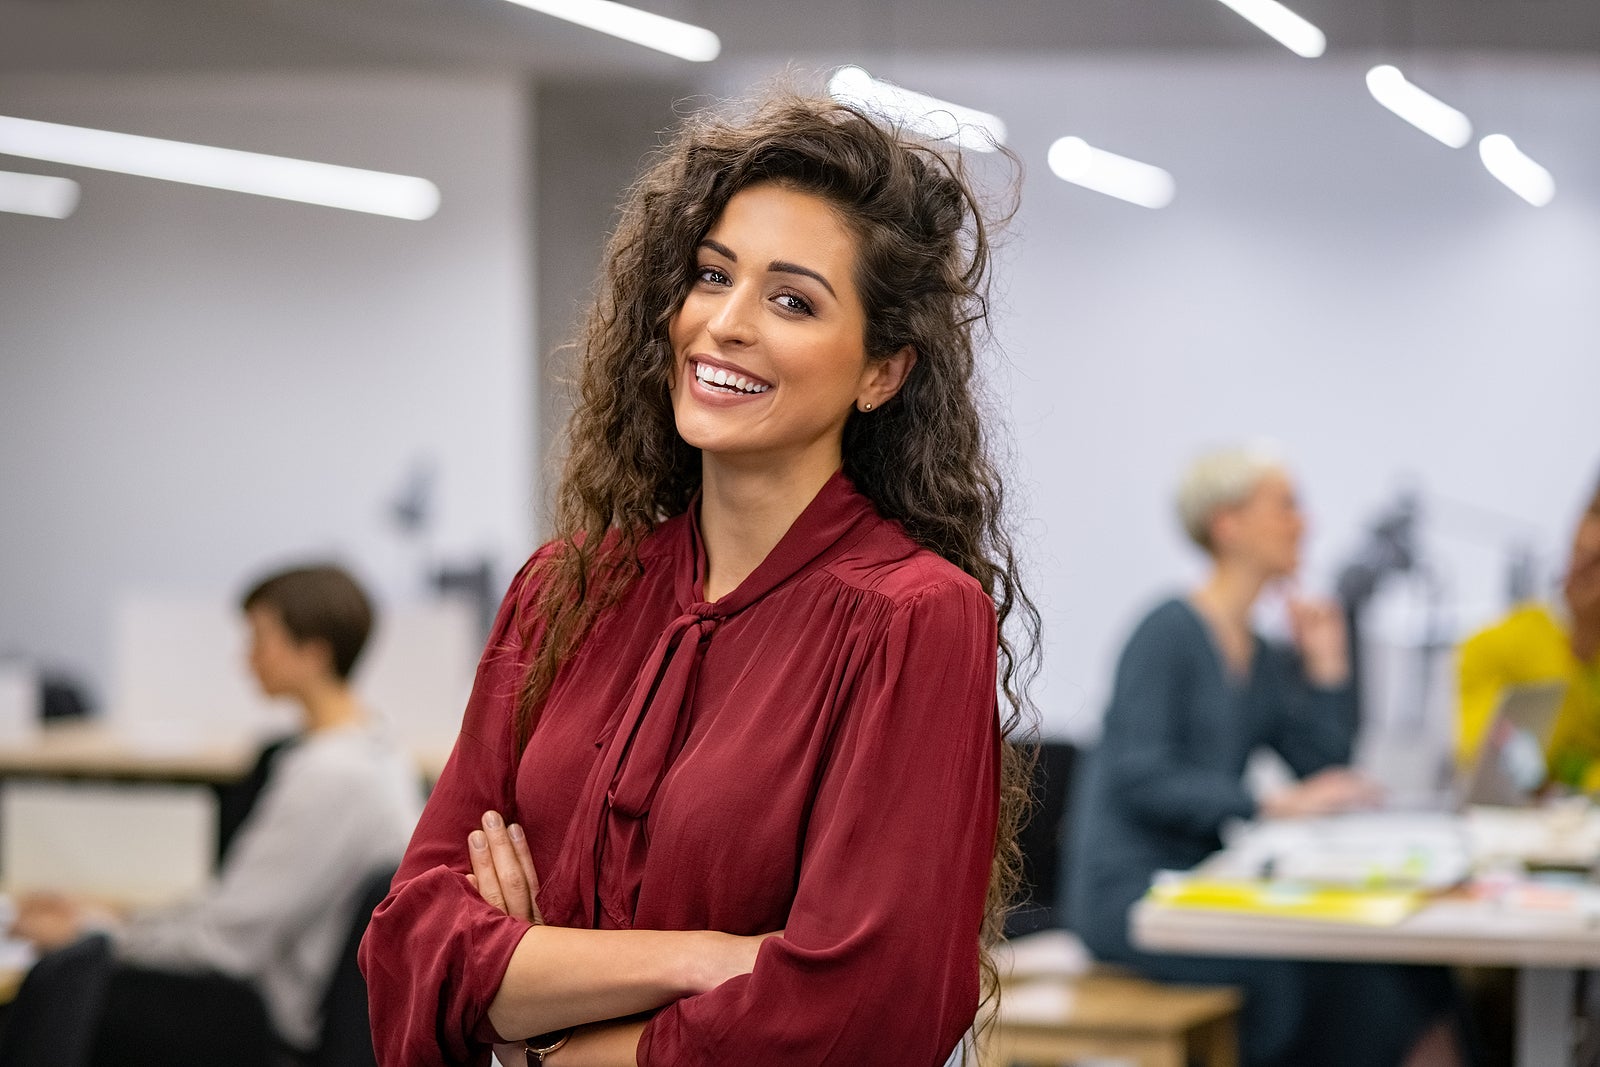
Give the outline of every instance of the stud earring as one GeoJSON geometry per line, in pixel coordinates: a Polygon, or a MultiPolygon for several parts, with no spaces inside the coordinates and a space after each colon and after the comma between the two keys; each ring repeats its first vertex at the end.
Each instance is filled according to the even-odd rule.
{"type": "Polygon", "coordinates": [[[867,412],[871,411],[873,406],[872,402],[867,402],[862,405],[862,411],[867,412]]]}

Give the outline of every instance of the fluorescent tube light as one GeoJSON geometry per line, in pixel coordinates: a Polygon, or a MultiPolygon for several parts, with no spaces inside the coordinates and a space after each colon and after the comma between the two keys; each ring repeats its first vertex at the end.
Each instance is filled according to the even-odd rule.
{"type": "Polygon", "coordinates": [[[414,220],[428,219],[437,211],[440,199],[438,187],[425,179],[277,156],[5,116],[0,116],[0,155],[9,155],[414,220]]]}
{"type": "Polygon", "coordinates": [[[77,182],[65,178],[0,171],[0,211],[32,215],[62,220],[72,214],[80,200],[80,188],[77,182]]]}
{"type": "Polygon", "coordinates": [[[1491,133],[1479,142],[1480,158],[1490,174],[1532,205],[1542,207],[1553,199],[1555,188],[1553,177],[1547,169],[1523,153],[1507,135],[1491,133]]]}
{"type": "Polygon", "coordinates": [[[721,42],[717,35],[709,30],[608,0],[508,0],[518,5],[690,61],[709,62],[720,54],[721,42]]]}
{"type": "Polygon", "coordinates": [[[1321,57],[1326,48],[1326,35],[1315,25],[1275,0],[1218,0],[1298,55],[1307,58],[1321,57]]]}
{"type": "Polygon", "coordinates": [[[1376,101],[1399,117],[1453,149],[1462,147],[1471,140],[1472,126],[1466,115],[1409,82],[1400,70],[1390,64],[1373,67],[1366,75],[1367,87],[1376,101]]]}
{"type": "Polygon", "coordinates": [[[839,102],[859,107],[898,122],[931,139],[952,141],[960,147],[990,153],[1006,141],[1005,123],[997,116],[906,89],[874,78],[865,70],[854,65],[839,68],[829,81],[828,92],[839,102]]]}
{"type": "Polygon", "coordinates": [[[1175,182],[1171,174],[1161,168],[1096,148],[1074,135],[1056,140],[1048,150],[1047,161],[1052,172],[1065,181],[1148,208],[1157,209],[1167,206],[1175,196],[1175,182]]]}

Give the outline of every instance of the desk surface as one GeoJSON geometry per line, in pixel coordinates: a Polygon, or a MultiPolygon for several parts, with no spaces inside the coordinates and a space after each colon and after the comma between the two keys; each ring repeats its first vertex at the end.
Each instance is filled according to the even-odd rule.
{"type": "MultiPolygon", "coordinates": [[[[0,776],[15,775],[217,783],[236,781],[251,769],[260,750],[261,740],[246,738],[191,744],[154,743],[97,722],[72,722],[47,725],[27,740],[0,742],[0,776]]],[[[413,755],[421,772],[430,782],[437,779],[449,755],[449,745],[413,746],[413,755]]]]}
{"type": "Polygon", "coordinates": [[[260,745],[248,739],[192,745],[157,744],[140,740],[96,722],[70,722],[44,726],[30,739],[0,742],[0,775],[13,774],[215,782],[236,780],[251,769],[260,745]]]}
{"type": "Polygon", "coordinates": [[[1595,916],[1530,914],[1499,909],[1493,902],[1449,895],[1431,902],[1394,926],[1370,926],[1172,907],[1145,900],[1136,905],[1129,920],[1134,943],[1151,951],[1187,954],[1307,959],[1549,967],[1600,967],[1600,923],[1595,916]]]}

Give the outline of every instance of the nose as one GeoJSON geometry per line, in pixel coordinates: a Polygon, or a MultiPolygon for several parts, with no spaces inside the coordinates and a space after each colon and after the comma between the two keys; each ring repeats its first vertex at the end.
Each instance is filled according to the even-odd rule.
{"type": "Polygon", "coordinates": [[[744,286],[735,285],[719,300],[707,324],[708,331],[719,344],[734,345],[748,345],[754,342],[757,336],[756,324],[758,293],[744,286]]]}

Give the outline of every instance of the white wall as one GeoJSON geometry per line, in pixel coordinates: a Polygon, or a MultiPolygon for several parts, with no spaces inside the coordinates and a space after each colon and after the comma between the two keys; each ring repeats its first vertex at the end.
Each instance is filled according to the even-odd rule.
{"type": "Polygon", "coordinates": [[[263,566],[312,553],[347,559],[390,601],[417,594],[424,560],[489,553],[505,577],[530,547],[533,503],[532,259],[528,237],[531,115],[524,86],[511,80],[405,75],[219,78],[0,80],[0,112],[421,175],[440,185],[443,206],[431,221],[409,222],[109,174],[0,159],[7,168],[73,176],[84,186],[81,207],[66,221],[0,214],[0,649],[83,671],[105,695],[113,605],[126,591],[235,594],[263,566]],[[402,538],[386,512],[409,468],[431,462],[437,477],[436,515],[426,544],[402,538]]]}
{"type": "MultiPolygon", "coordinates": [[[[1485,175],[1471,148],[1452,152],[1399,122],[1367,97],[1361,73],[1382,57],[1344,54],[1309,63],[1292,58],[828,56],[806,65],[858,60],[887,78],[1002,114],[1027,169],[1021,208],[1002,256],[992,388],[1015,439],[1034,590],[1046,613],[1046,666],[1037,694],[1052,732],[1093,733],[1116,650],[1138,612],[1197,573],[1166,500],[1181,463],[1205,442],[1260,435],[1278,439],[1298,468],[1314,523],[1306,582],[1322,588],[1371,515],[1405,484],[1423,490],[1431,555],[1448,582],[1454,632],[1496,608],[1506,540],[1526,534],[1555,566],[1577,501],[1596,474],[1600,264],[1600,65],[1499,57],[1422,57],[1403,64],[1417,81],[1518,142],[1553,169],[1561,190],[1550,208],[1530,209],[1485,175]],[[1168,167],[1180,182],[1173,206],[1151,213],[1057,182],[1043,164],[1048,143],[1065,132],[1168,167]],[[1462,504],[1513,517],[1481,519],[1462,504]]],[[[532,499],[521,361],[527,337],[522,103],[513,88],[493,83],[294,80],[261,91],[224,84],[197,105],[186,83],[56,89],[0,82],[0,107],[185,137],[251,132],[242,145],[426,174],[444,187],[446,208],[432,224],[404,224],[88,174],[81,213],[64,224],[0,216],[0,645],[48,651],[99,667],[108,591],[123,585],[230,584],[265,557],[304,548],[356,547],[384,573],[409,574],[409,560],[380,513],[413,454],[440,454],[445,497],[444,548],[489,545],[506,560],[520,552],[532,499]],[[309,380],[329,390],[308,404],[297,389],[309,380]]],[[[592,188],[622,188],[645,148],[607,141],[592,188]]],[[[722,64],[709,89],[742,92],[782,63],[722,64]]],[[[559,248],[540,243],[541,272],[567,270],[559,248]]],[[[594,252],[585,244],[578,280],[590,278],[594,252]]]]}
{"type": "MultiPolygon", "coordinates": [[[[1523,531],[1558,566],[1571,521],[1600,466],[1600,304],[1600,61],[1569,65],[1504,57],[1419,58],[1402,64],[1416,81],[1466,111],[1484,132],[1504,131],[1554,172],[1560,191],[1551,206],[1534,210],[1488,177],[1471,147],[1452,151],[1404,124],[1370,100],[1362,74],[1383,57],[1336,55],[1314,62],[1284,58],[1101,58],[825,57],[814,66],[853,60],[900,84],[1001,115],[1026,169],[1021,204],[1000,264],[995,319],[1003,358],[991,364],[997,407],[1013,425],[1034,590],[1046,617],[1046,657],[1038,697],[1048,731],[1082,736],[1096,732],[1116,652],[1139,612],[1197,575],[1197,562],[1176,531],[1168,495],[1186,458],[1212,441],[1274,437],[1297,468],[1313,522],[1306,583],[1324,590],[1371,515],[1407,484],[1423,491],[1429,551],[1450,587],[1453,633],[1498,609],[1505,540],[1523,531]],[[1134,207],[1060,182],[1044,166],[1047,146],[1064,134],[1168,168],[1179,182],[1176,202],[1161,212],[1134,207]],[[1479,518],[1453,501],[1516,518],[1479,518]]],[[[759,80],[773,65],[751,64],[717,86],[727,93],[759,80]]]]}

